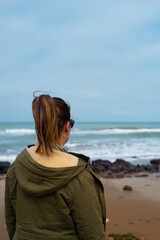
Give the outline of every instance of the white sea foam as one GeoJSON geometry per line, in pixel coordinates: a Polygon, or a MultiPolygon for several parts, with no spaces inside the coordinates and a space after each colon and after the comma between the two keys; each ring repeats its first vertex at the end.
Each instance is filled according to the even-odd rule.
{"type": "Polygon", "coordinates": [[[23,128],[19,129],[10,129],[0,130],[0,135],[10,135],[8,134],[15,135],[31,135],[35,134],[35,130],[33,129],[28,129],[23,128]]]}
{"type": "MultiPolygon", "coordinates": [[[[121,134],[129,134],[146,133],[160,133],[160,129],[146,129],[148,128],[140,129],[124,129],[116,128],[110,129],[112,128],[107,128],[105,129],[90,130],[86,130],[74,129],[71,133],[71,135],[104,135],[121,134]]],[[[10,129],[0,130],[0,135],[10,135],[8,134],[15,135],[34,135],[36,130],[32,129],[20,128],[22,129],[10,129]]]]}
{"type": "Polygon", "coordinates": [[[105,129],[89,130],[84,130],[74,129],[76,130],[72,131],[72,135],[95,135],[99,134],[100,135],[117,134],[130,134],[134,133],[132,134],[141,133],[160,133],[160,129],[146,129],[148,128],[140,129],[123,129],[115,128],[113,129],[107,128],[105,129]]]}
{"type": "Polygon", "coordinates": [[[78,148],[76,147],[84,149],[82,148],[86,147],[84,148],[89,147],[93,147],[95,146],[93,145],[98,146],[98,144],[88,143],[84,143],[86,142],[82,143],[67,143],[65,146],[68,148],[78,148]]]}
{"type": "MultiPolygon", "coordinates": [[[[98,159],[104,159],[114,161],[118,158],[122,158],[128,161],[137,161],[137,163],[144,161],[146,161],[146,165],[152,158],[160,158],[160,124],[158,125],[151,124],[145,125],[134,125],[130,127],[126,124],[127,125],[111,125],[111,126],[98,124],[94,125],[86,125],[82,124],[73,128],[71,132],[71,136],[70,140],[66,144],[68,151],[80,153],[87,155],[93,160],[98,159]]],[[[34,125],[23,124],[25,125],[6,124],[5,126],[1,126],[0,133],[0,161],[6,161],[13,162],[15,159],[17,154],[28,144],[32,144],[35,138],[35,134],[34,125]]]]}
{"type": "MultiPolygon", "coordinates": [[[[83,152],[83,154],[87,155],[88,156],[93,160],[100,159],[106,160],[110,160],[112,162],[116,160],[117,159],[121,158],[128,161],[132,162],[135,161],[140,162],[141,160],[145,160],[147,165],[147,162],[148,164],[150,160],[155,158],[155,159],[160,157],[160,152],[150,152],[146,153],[142,152],[143,153],[136,153],[136,156],[130,152],[126,152],[124,153],[119,151],[115,152],[117,151],[111,153],[111,152],[104,150],[106,149],[96,150],[98,149],[92,150],[88,149],[84,149],[83,152]]],[[[76,152],[82,153],[82,152],[82,151],[77,150],[76,152]]]]}
{"type": "Polygon", "coordinates": [[[0,155],[0,161],[6,161],[13,162],[15,159],[17,155],[0,155]]]}
{"type": "Polygon", "coordinates": [[[115,161],[115,159],[119,158],[123,158],[124,160],[131,161],[137,161],[141,162],[142,160],[146,160],[146,165],[152,159],[160,157],[160,147],[159,140],[158,138],[156,139],[147,139],[147,141],[139,139],[135,141],[135,139],[123,142],[116,139],[115,140],[115,141],[102,142],[97,140],[97,143],[92,144],[91,142],[87,140],[85,145],[85,141],[82,145],[74,144],[69,144],[68,146],[70,151],[82,153],[89,156],[92,160],[99,159],[106,159],[111,161],[115,161]]]}

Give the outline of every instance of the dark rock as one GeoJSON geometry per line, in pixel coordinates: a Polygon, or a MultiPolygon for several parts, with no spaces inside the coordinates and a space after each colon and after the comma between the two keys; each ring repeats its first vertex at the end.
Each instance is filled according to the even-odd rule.
{"type": "Polygon", "coordinates": [[[113,163],[120,165],[124,167],[130,167],[131,165],[132,164],[122,159],[115,159],[117,160],[113,163]]]}
{"type": "Polygon", "coordinates": [[[111,166],[110,165],[110,169],[115,173],[119,173],[122,172],[126,173],[130,172],[133,167],[132,164],[131,164],[128,162],[122,159],[118,159],[114,162],[113,162],[111,166]]]}
{"type": "Polygon", "coordinates": [[[160,165],[160,159],[154,159],[150,161],[151,164],[156,165],[160,165]]]}
{"type": "Polygon", "coordinates": [[[127,185],[126,184],[123,188],[124,191],[132,191],[133,189],[131,186],[127,185]]]}
{"type": "Polygon", "coordinates": [[[139,165],[139,164],[135,166],[135,172],[139,172],[144,171],[144,165],[139,165]]]}
{"type": "Polygon", "coordinates": [[[92,162],[92,165],[96,173],[106,172],[106,171],[110,170],[110,167],[112,163],[110,161],[106,160],[102,160],[98,159],[100,160],[96,160],[92,162]]]}
{"type": "Polygon", "coordinates": [[[149,173],[154,173],[159,172],[160,168],[160,159],[153,159],[151,162],[151,164],[145,165],[141,165],[139,164],[135,165],[122,159],[118,159],[114,162],[113,163],[108,160],[104,160],[98,159],[99,160],[92,161],[92,164],[93,168],[97,174],[98,174],[102,177],[108,178],[109,177],[113,178],[118,178],[118,176],[122,177],[122,175],[131,175],[139,173],[144,173],[142,174],[149,173]]]}
{"type": "Polygon", "coordinates": [[[8,169],[10,165],[10,163],[8,162],[0,162],[0,174],[6,174],[8,169]]]}

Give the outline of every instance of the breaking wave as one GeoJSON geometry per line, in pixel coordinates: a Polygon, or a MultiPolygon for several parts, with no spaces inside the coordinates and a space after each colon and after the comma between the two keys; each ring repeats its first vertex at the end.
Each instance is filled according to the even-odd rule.
{"type": "Polygon", "coordinates": [[[35,134],[35,130],[33,129],[27,129],[24,128],[20,129],[10,129],[0,130],[0,135],[10,135],[8,134],[15,135],[31,135],[35,134]]]}
{"type": "Polygon", "coordinates": [[[72,135],[98,135],[96,134],[101,135],[106,135],[110,134],[108,135],[115,134],[138,134],[145,133],[143,134],[148,133],[158,133],[158,134],[160,133],[160,129],[159,128],[157,129],[145,129],[147,128],[141,129],[124,129],[116,128],[110,129],[112,128],[108,128],[104,129],[90,130],[83,130],[75,129],[72,133],[72,135]]]}

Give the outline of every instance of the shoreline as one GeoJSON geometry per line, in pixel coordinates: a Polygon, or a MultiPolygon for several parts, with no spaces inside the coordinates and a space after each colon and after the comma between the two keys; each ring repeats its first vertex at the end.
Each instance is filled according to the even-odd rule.
{"type": "MultiPolygon", "coordinates": [[[[103,184],[105,193],[106,203],[107,217],[109,220],[107,223],[107,235],[111,233],[115,233],[124,234],[131,233],[138,237],[142,237],[146,240],[159,240],[160,231],[159,227],[160,223],[160,178],[159,174],[152,174],[147,177],[138,178],[134,177],[126,177],[118,179],[116,178],[100,178],[103,184]],[[124,185],[128,185],[132,186],[133,190],[131,191],[122,191],[124,185]]],[[[1,238],[4,240],[9,240],[5,226],[4,217],[4,193],[5,175],[0,180],[0,228],[1,238]]]]}

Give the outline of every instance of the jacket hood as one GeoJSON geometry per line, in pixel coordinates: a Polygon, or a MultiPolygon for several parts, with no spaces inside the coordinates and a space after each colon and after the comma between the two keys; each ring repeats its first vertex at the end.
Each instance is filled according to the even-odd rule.
{"type": "Polygon", "coordinates": [[[28,149],[24,149],[17,157],[14,163],[15,173],[19,184],[22,189],[29,194],[35,196],[44,196],[54,192],[63,187],[68,183],[76,176],[82,172],[87,166],[89,163],[89,158],[83,155],[74,153],[69,153],[78,157],[79,159],[78,165],[73,167],[64,167],[58,168],[46,167],[41,165],[32,159],[30,155],[27,150],[28,149]]]}

